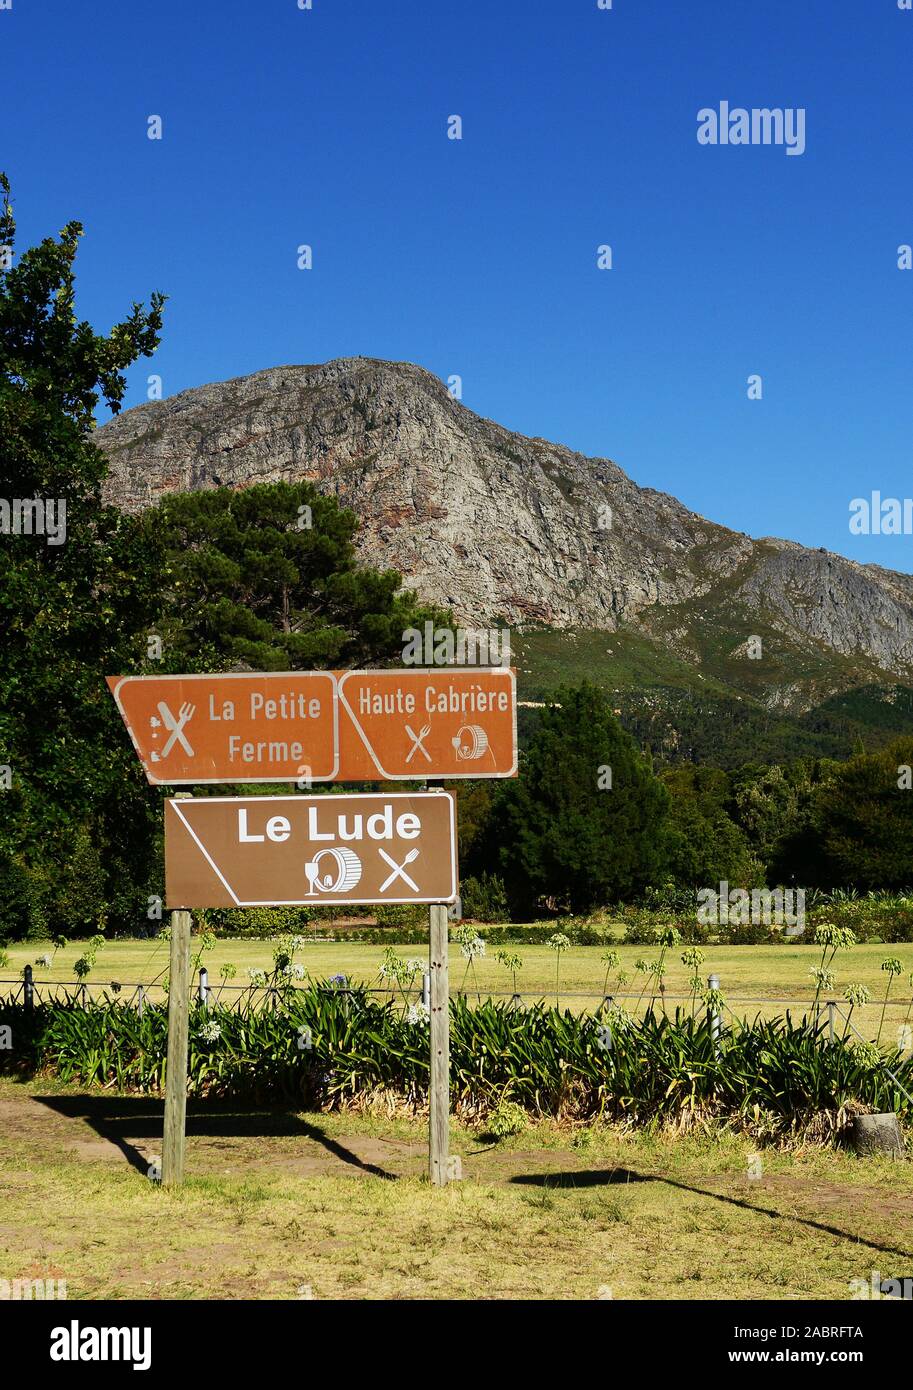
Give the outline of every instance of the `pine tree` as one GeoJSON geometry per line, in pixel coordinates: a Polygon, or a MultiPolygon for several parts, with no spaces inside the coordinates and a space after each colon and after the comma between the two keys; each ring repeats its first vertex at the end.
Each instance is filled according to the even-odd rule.
{"type": "Polygon", "coordinates": [[[611,711],[603,694],[587,682],[578,687],[560,690],[543,711],[516,781],[500,783],[487,834],[496,846],[514,917],[532,914],[541,904],[578,911],[636,895],[662,876],[664,850],[663,829],[668,807],[668,794],[611,711]]]}
{"type": "Polygon", "coordinates": [[[189,670],[243,667],[260,670],[289,670],[363,665],[400,659],[405,630],[429,619],[441,625],[451,622],[450,615],[418,603],[396,572],[358,566],[353,541],[358,522],[353,514],[306,482],[256,485],[239,491],[229,488],[169,496],[145,514],[143,523],[150,547],[160,547],[164,564],[159,625],[170,660],[189,670]]]}

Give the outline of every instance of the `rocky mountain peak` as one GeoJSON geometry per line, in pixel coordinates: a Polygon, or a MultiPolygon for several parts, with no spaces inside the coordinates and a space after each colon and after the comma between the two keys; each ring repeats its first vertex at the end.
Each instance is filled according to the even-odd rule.
{"type": "Polygon", "coordinates": [[[318,365],[276,367],[134,407],[98,430],[97,441],[110,458],[107,499],[130,511],[148,505],[167,492],[307,479],[354,510],[361,520],[358,547],[366,562],[396,568],[424,597],[451,608],[468,626],[488,626],[492,621],[607,630],[636,624],[686,654],[703,611],[726,609],[737,632],[765,623],[794,643],[868,661],[888,673],[913,669],[913,578],[771,537],[756,541],[700,517],[671,496],[636,485],[612,460],[586,457],[562,445],[521,435],[475,414],[452,397],[439,379],[417,365],[353,356],[318,365]]]}

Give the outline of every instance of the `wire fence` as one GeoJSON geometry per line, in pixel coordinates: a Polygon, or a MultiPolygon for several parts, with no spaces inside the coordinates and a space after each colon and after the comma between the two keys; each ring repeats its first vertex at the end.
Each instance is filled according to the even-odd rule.
{"type": "MultiPolygon", "coordinates": [[[[464,986],[450,988],[450,997],[472,1000],[507,999],[512,1007],[523,1008],[539,1003],[595,1002],[596,1012],[615,1006],[636,1013],[687,1005],[689,1013],[719,1012],[721,1024],[724,1013],[742,1027],[751,1015],[773,1007],[783,1013],[812,1015],[816,1027],[824,1015],[830,1039],[835,1036],[837,1014],[860,1040],[867,1041],[852,1022],[852,1015],[896,1026],[898,1051],[913,1051],[913,1000],[898,995],[886,1002],[872,999],[852,1006],[845,1014],[842,1001],[825,998],[807,999],[795,996],[723,995],[717,974],[708,978],[710,1004],[700,992],[575,990],[562,988],[537,991],[464,986]]],[[[244,1008],[278,1009],[288,991],[318,990],[329,993],[385,997],[393,1001],[430,1003],[430,975],[423,975],[420,983],[396,983],[352,986],[337,976],[339,982],[306,980],[281,985],[210,983],[206,968],[200,969],[192,996],[198,1005],[237,1011],[244,1008]]],[[[141,1016],[146,1006],[167,1000],[167,985],[162,975],[146,983],[132,982],[36,981],[28,965],[20,977],[0,980],[0,1004],[34,1004],[116,1005],[137,1010],[141,1016]]]]}

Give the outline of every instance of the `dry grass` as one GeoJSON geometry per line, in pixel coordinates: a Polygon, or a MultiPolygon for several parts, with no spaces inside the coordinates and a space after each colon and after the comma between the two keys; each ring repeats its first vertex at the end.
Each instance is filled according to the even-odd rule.
{"type": "Polygon", "coordinates": [[[651,1136],[540,1125],[498,1146],[454,1124],[451,1147],[462,1155],[465,1181],[435,1192],[424,1179],[426,1133],[422,1122],[353,1115],[300,1115],[227,1109],[190,1112],[186,1187],[176,1194],[161,1190],[130,1164],[160,1153],[161,1106],[152,1101],[80,1094],[52,1084],[0,1082],[0,1118],[5,1136],[1,1181],[0,1278],[66,1278],[70,1298],[529,1298],[616,1299],[848,1298],[850,1279],[908,1273],[913,1256],[913,1173],[909,1164],[867,1160],[814,1148],[788,1155],[764,1151],[762,1177],[750,1177],[751,1145],[733,1135],[651,1136]]]}

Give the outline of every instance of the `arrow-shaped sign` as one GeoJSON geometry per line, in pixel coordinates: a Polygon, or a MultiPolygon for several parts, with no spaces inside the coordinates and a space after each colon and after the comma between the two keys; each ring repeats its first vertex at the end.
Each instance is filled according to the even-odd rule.
{"type": "Polygon", "coordinates": [[[455,798],[447,792],[410,793],[233,798],[210,797],[173,799],[165,802],[166,897],[169,907],[241,907],[315,903],[416,903],[453,901],[457,891],[455,798]]]}
{"type": "Polygon", "coordinates": [[[108,677],[108,683],[149,780],[152,784],[296,783],[302,790],[321,782],[509,777],[517,774],[516,675],[510,668],[449,667],[394,670],[108,677]]]}

